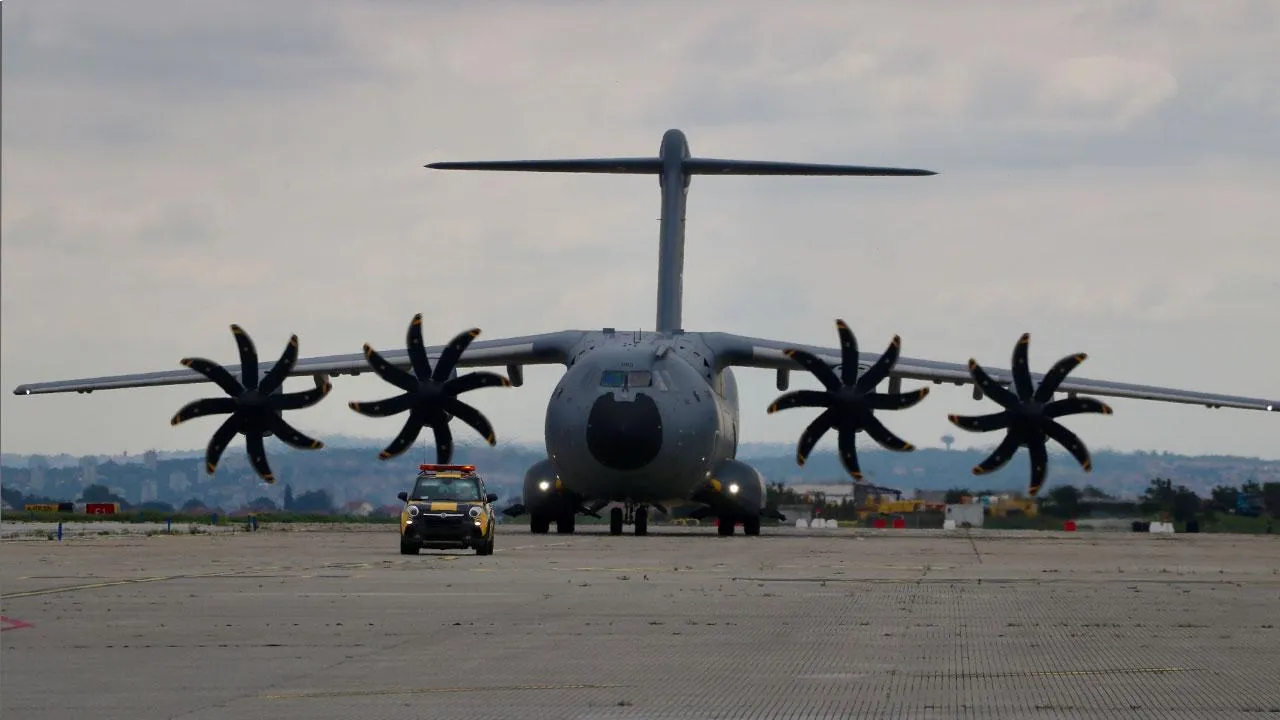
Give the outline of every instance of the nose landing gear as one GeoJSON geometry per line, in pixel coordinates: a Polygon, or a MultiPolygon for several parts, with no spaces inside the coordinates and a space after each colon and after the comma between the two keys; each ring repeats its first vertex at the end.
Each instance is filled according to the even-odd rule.
{"type": "Polygon", "coordinates": [[[627,501],[624,507],[613,507],[610,511],[610,535],[622,535],[624,525],[634,525],[634,535],[641,536],[647,534],[648,506],[627,501]]]}

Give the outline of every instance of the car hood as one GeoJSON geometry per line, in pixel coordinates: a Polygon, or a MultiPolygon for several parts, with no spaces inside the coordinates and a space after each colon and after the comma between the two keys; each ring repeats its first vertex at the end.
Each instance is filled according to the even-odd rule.
{"type": "Polygon", "coordinates": [[[409,504],[417,506],[421,512],[466,512],[472,507],[481,507],[483,510],[483,503],[476,501],[411,501],[409,504]]]}

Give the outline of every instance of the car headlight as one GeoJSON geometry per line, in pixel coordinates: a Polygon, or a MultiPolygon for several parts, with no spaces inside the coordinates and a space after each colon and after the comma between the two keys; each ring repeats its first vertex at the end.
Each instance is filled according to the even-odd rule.
{"type": "Polygon", "coordinates": [[[468,513],[470,517],[474,519],[479,518],[482,512],[481,508],[474,506],[469,509],[468,513]]]}
{"type": "Polygon", "coordinates": [[[410,518],[415,517],[419,514],[419,510],[418,506],[414,505],[410,505],[408,509],[408,514],[410,518]]]}

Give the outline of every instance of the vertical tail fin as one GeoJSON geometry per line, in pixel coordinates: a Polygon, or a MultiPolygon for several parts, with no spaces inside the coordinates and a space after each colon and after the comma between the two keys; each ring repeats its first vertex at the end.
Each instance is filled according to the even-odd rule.
{"type": "Polygon", "coordinates": [[[666,333],[681,331],[684,249],[684,233],[687,195],[692,175],[796,175],[819,176],[926,176],[937,174],[930,170],[898,168],[702,158],[692,158],[684,132],[672,128],[664,134],[657,157],[449,162],[430,163],[427,168],[440,169],[574,173],[658,174],[661,197],[660,236],[656,331],[666,333]]]}

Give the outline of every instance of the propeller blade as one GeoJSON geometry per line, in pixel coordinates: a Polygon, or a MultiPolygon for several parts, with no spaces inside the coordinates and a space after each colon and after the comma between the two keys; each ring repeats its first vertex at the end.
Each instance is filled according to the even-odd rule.
{"type": "Polygon", "coordinates": [[[824,362],[807,351],[796,349],[785,349],[784,354],[797,362],[805,369],[817,377],[827,390],[834,392],[842,387],[839,379],[831,368],[824,362]]]}
{"type": "Polygon", "coordinates": [[[899,336],[895,334],[886,350],[859,380],[856,387],[863,392],[869,392],[887,377],[898,359],[900,353],[901,341],[899,336]]]}
{"type": "Polygon", "coordinates": [[[1048,419],[1043,427],[1045,434],[1064,447],[1076,460],[1086,473],[1091,472],[1092,468],[1091,457],[1085,445],[1075,433],[1060,424],[1056,420],[1048,419]]]}
{"type": "Polygon", "coordinates": [[[252,467],[263,480],[269,484],[274,484],[275,478],[267,460],[264,445],[263,436],[256,433],[247,433],[245,437],[247,453],[252,467]]]}
{"type": "Polygon", "coordinates": [[[1086,353],[1079,353],[1061,359],[1046,373],[1034,395],[1035,402],[1045,403],[1051,400],[1054,393],[1071,371],[1088,358],[1086,353]]]}
{"type": "Polygon", "coordinates": [[[180,361],[182,365],[203,375],[216,384],[229,395],[237,396],[244,392],[246,388],[228,371],[220,365],[210,360],[202,358],[185,358],[180,361]]]}
{"type": "Polygon", "coordinates": [[[327,378],[318,379],[314,388],[299,392],[275,395],[268,395],[267,404],[274,409],[280,411],[301,409],[314,405],[324,398],[332,389],[332,385],[327,378]]]}
{"type": "Polygon", "coordinates": [[[282,418],[270,413],[268,417],[268,425],[275,436],[283,442],[298,449],[309,450],[320,449],[324,447],[323,443],[304,434],[282,418]]]}
{"type": "Polygon", "coordinates": [[[381,378],[407,392],[416,392],[419,382],[414,376],[393,365],[369,345],[365,343],[364,348],[365,359],[371,367],[381,378]]]}
{"type": "Polygon", "coordinates": [[[1029,452],[1031,468],[1031,477],[1029,487],[1029,495],[1034,498],[1043,486],[1047,473],[1048,458],[1046,445],[1044,436],[1038,433],[1033,438],[1029,438],[1026,443],[1029,452]]]}
{"type": "Polygon", "coordinates": [[[411,411],[399,433],[393,440],[379,455],[379,459],[386,460],[398,456],[410,447],[417,438],[422,427],[421,412],[416,408],[411,411]]]}
{"type": "Polygon", "coordinates": [[[467,392],[488,387],[511,387],[511,382],[506,377],[496,373],[485,371],[477,371],[456,377],[445,383],[445,390],[454,396],[467,392]]]}
{"type": "Polygon", "coordinates": [[[432,376],[431,366],[426,352],[422,334],[422,313],[417,313],[413,318],[409,326],[406,339],[407,345],[407,350],[415,374],[420,381],[424,381],[432,376]]]}
{"type": "Polygon", "coordinates": [[[464,351],[481,332],[479,328],[473,328],[458,334],[452,339],[442,352],[431,378],[439,383],[446,382],[464,351]]]}
{"type": "Polygon", "coordinates": [[[958,427],[971,432],[986,432],[1009,427],[1009,411],[1005,411],[981,416],[963,416],[952,414],[948,416],[949,421],[958,427]]]}
{"type": "Polygon", "coordinates": [[[258,369],[258,357],[255,346],[246,332],[238,325],[232,324],[231,329],[237,345],[239,353],[242,382],[246,389],[257,389],[259,384],[258,369]]]}
{"type": "Polygon", "coordinates": [[[841,319],[836,319],[836,325],[841,347],[841,379],[844,386],[853,385],[857,380],[859,356],[858,346],[855,337],[845,322],[841,319]]]}
{"type": "Polygon", "coordinates": [[[838,447],[841,463],[846,470],[855,480],[860,481],[863,477],[858,460],[856,446],[856,434],[853,428],[841,428],[838,437],[838,447]]]}
{"type": "Polygon", "coordinates": [[[286,378],[295,365],[298,357],[298,338],[295,333],[290,339],[280,358],[276,363],[263,377],[258,388],[261,393],[269,395],[281,387],[286,378]]]}
{"type": "Polygon", "coordinates": [[[998,470],[1010,461],[1021,443],[1015,434],[1010,432],[989,456],[972,469],[972,474],[977,475],[987,474],[998,470]]]}
{"type": "Polygon", "coordinates": [[[995,381],[974,359],[970,359],[969,364],[970,373],[974,380],[985,394],[1000,405],[1008,409],[1018,406],[1020,402],[1016,394],[995,381]]]}
{"type": "Polygon", "coordinates": [[[909,452],[914,450],[915,446],[900,438],[890,431],[876,418],[872,415],[868,414],[865,419],[865,430],[870,437],[886,449],[898,452],[909,452]]]}
{"type": "Polygon", "coordinates": [[[1032,398],[1033,386],[1028,364],[1029,333],[1024,333],[1016,344],[1012,354],[1012,363],[1011,367],[1016,393],[1020,401],[1024,403],[1032,398]]]}
{"type": "Polygon", "coordinates": [[[447,464],[451,462],[454,448],[453,443],[453,436],[447,420],[441,420],[432,424],[436,448],[436,462],[439,464],[447,464]]]}
{"type": "Polygon", "coordinates": [[[809,454],[824,434],[833,427],[836,415],[834,410],[828,409],[821,413],[805,428],[800,437],[797,450],[797,464],[803,466],[809,454]]]}
{"type": "Polygon", "coordinates": [[[445,411],[475,429],[491,447],[496,444],[496,436],[490,423],[477,409],[455,398],[445,400],[444,407],[445,411]]]}
{"type": "Polygon", "coordinates": [[[771,414],[782,410],[800,407],[816,407],[825,408],[830,406],[830,396],[826,393],[814,390],[798,390],[786,393],[780,396],[767,408],[767,412],[771,414]]]}
{"type": "Polygon", "coordinates": [[[349,408],[365,416],[375,418],[386,417],[400,413],[411,408],[416,398],[412,394],[405,393],[397,396],[371,402],[349,402],[349,408]]]}
{"type": "Polygon", "coordinates": [[[175,426],[183,422],[196,418],[215,414],[235,412],[238,407],[237,399],[228,397],[226,398],[207,398],[194,401],[181,408],[171,419],[171,425],[175,426]]]}
{"type": "Polygon", "coordinates": [[[215,432],[207,446],[206,455],[206,472],[210,475],[215,474],[218,463],[222,454],[235,436],[242,429],[244,424],[242,416],[238,413],[232,415],[225,420],[215,432]]]}
{"type": "Polygon", "coordinates": [[[868,406],[875,410],[903,410],[914,406],[923,400],[930,392],[930,387],[923,387],[914,391],[895,394],[875,394],[868,398],[868,406]]]}
{"type": "Polygon", "coordinates": [[[1095,413],[1110,415],[1114,411],[1107,405],[1091,397],[1075,397],[1061,399],[1048,404],[1044,407],[1044,415],[1048,418],[1055,418],[1073,414],[1088,413],[1095,413]]]}

